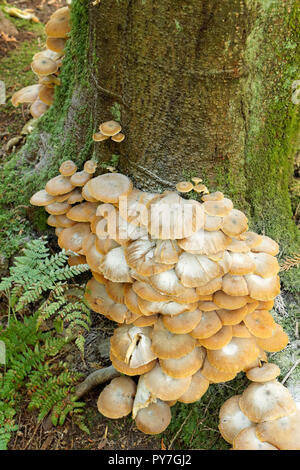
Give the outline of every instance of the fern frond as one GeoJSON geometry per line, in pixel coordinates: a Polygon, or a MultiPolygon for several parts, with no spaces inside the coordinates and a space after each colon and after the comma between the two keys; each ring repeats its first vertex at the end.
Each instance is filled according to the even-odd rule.
{"type": "Polygon", "coordinates": [[[280,271],[286,271],[294,267],[299,267],[300,265],[300,253],[297,253],[293,255],[286,258],[282,264],[280,266],[280,271]]]}

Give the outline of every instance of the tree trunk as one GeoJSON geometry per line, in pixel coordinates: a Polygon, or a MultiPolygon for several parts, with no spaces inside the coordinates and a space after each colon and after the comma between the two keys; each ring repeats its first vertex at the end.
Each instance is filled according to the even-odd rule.
{"type": "Polygon", "coordinates": [[[292,99],[292,83],[297,79],[296,18],[296,1],[260,0],[255,1],[235,0],[160,0],[101,0],[94,6],[86,0],[74,0],[72,6],[72,31],[61,74],[62,86],[57,90],[55,103],[41,120],[36,131],[29,138],[27,144],[9,166],[21,169],[22,179],[18,203],[27,203],[32,193],[42,188],[49,177],[57,174],[60,162],[70,158],[80,165],[88,158],[95,157],[100,163],[101,172],[112,159],[118,160],[118,170],[128,175],[139,188],[159,192],[166,189],[174,189],[177,182],[199,175],[211,191],[221,190],[234,200],[236,207],[246,212],[250,219],[251,227],[276,239],[286,251],[295,244],[297,233],[292,217],[289,188],[299,128],[299,118],[296,105],[292,99]],[[126,137],[121,144],[110,141],[94,143],[91,137],[100,123],[111,119],[120,120],[126,137]]]}

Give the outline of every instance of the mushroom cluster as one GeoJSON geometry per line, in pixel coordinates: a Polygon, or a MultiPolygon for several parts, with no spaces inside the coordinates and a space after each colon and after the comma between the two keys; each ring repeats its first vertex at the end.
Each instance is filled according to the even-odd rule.
{"type": "Polygon", "coordinates": [[[93,136],[93,140],[96,142],[101,142],[110,139],[118,143],[122,142],[125,138],[125,135],[121,132],[122,128],[120,124],[116,121],[112,120],[101,123],[99,126],[99,132],[94,133],[93,136]]]}
{"type": "Polygon", "coordinates": [[[232,201],[219,192],[204,194],[201,202],[183,198],[175,191],[154,194],[136,189],[128,177],[119,173],[110,173],[94,176],[95,163],[87,160],[82,171],[78,171],[73,161],[67,161],[60,166],[60,174],[49,181],[43,190],[35,194],[30,201],[32,205],[43,205],[49,214],[48,224],[55,227],[59,246],[76,254],[69,259],[69,263],[88,263],[93,275],[86,285],[85,298],[91,309],[118,324],[110,341],[110,358],[115,369],[128,377],[117,392],[120,381],[113,381],[113,393],[107,392],[107,386],[100,394],[98,406],[101,413],[113,419],[121,416],[116,416],[116,399],[120,400],[119,413],[132,414],[138,428],[144,433],[155,434],[165,430],[171,419],[170,406],[176,402],[191,403],[199,400],[211,384],[232,380],[241,371],[247,371],[267,360],[266,352],[280,351],[288,344],[288,338],[280,325],[275,322],[270,312],[280,289],[277,258],[278,246],[271,238],[249,231],[247,217],[234,207],[232,201]],[[130,377],[138,377],[136,389],[134,380],[130,377]]]}
{"type": "Polygon", "coordinates": [[[278,366],[272,363],[266,363],[259,367],[254,367],[247,372],[247,376],[251,383],[242,394],[233,396],[222,405],[219,414],[219,429],[222,436],[228,443],[232,444],[232,450],[300,450],[300,411],[289,390],[276,380],[281,371],[278,366]]]}
{"type": "Polygon", "coordinates": [[[60,80],[59,75],[62,64],[65,46],[70,32],[70,11],[68,6],[57,9],[51,16],[45,27],[45,31],[47,36],[46,43],[46,49],[34,55],[31,64],[32,71],[38,76],[38,83],[25,87],[13,94],[12,99],[13,106],[17,106],[21,103],[30,103],[30,112],[33,118],[38,118],[46,112],[53,102],[54,98],[54,91],[55,87],[60,85],[60,80]]]}

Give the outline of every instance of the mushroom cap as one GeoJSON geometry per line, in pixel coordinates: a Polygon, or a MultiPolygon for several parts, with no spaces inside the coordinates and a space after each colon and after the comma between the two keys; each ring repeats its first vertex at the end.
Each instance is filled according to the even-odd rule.
{"type": "Polygon", "coordinates": [[[131,367],[123,361],[121,361],[114,356],[112,352],[110,352],[110,359],[114,368],[120,372],[121,373],[130,376],[139,376],[145,374],[150,371],[154,368],[157,362],[158,361],[154,360],[148,363],[141,366],[135,368],[131,367]]]}
{"type": "Polygon", "coordinates": [[[163,294],[170,296],[174,296],[174,298],[181,297],[181,302],[185,297],[185,302],[190,303],[197,301],[199,297],[198,296],[194,288],[188,288],[182,285],[174,269],[162,272],[149,277],[149,282],[152,287],[156,290],[163,294]]]}
{"type": "Polygon", "coordinates": [[[91,179],[87,184],[87,188],[90,193],[95,199],[108,203],[118,203],[121,196],[125,196],[131,192],[133,186],[132,183],[127,176],[123,175],[119,173],[107,173],[91,179]]]}
{"type": "Polygon", "coordinates": [[[203,366],[201,370],[202,375],[210,382],[213,383],[221,383],[229,381],[235,378],[236,374],[236,372],[235,371],[225,372],[218,369],[212,365],[206,357],[203,366]]]}
{"type": "Polygon", "coordinates": [[[119,133],[111,137],[111,141],[112,139],[113,141],[118,143],[122,142],[125,138],[125,135],[123,133],[119,132],[119,133]]]}
{"type": "Polygon", "coordinates": [[[249,274],[245,276],[248,287],[250,297],[254,299],[264,301],[273,300],[280,292],[280,280],[278,275],[272,276],[274,277],[264,278],[255,274],[249,274]]]}
{"type": "Polygon", "coordinates": [[[250,252],[250,248],[246,241],[234,238],[233,237],[231,243],[227,246],[227,250],[232,252],[241,253],[248,253],[250,252]]]}
{"type": "Polygon", "coordinates": [[[209,193],[208,188],[203,184],[196,184],[193,188],[194,191],[198,193],[202,193],[207,194],[209,193]]]}
{"type": "Polygon", "coordinates": [[[174,378],[181,378],[188,377],[196,373],[201,367],[203,363],[205,356],[205,352],[204,348],[200,347],[195,347],[191,352],[184,356],[178,359],[160,359],[159,363],[163,371],[168,375],[174,378]]]}
{"type": "Polygon", "coordinates": [[[66,12],[53,17],[46,23],[45,28],[45,32],[47,36],[54,38],[67,38],[67,37],[71,30],[70,19],[70,13],[66,12]]]}
{"type": "Polygon", "coordinates": [[[176,302],[172,301],[166,302],[150,302],[144,299],[138,298],[137,300],[139,308],[143,315],[147,315],[146,316],[154,314],[159,313],[163,316],[166,315],[176,316],[184,312],[184,311],[195,310],[197,306],[197,303],[184,304],[180,304],[176,302]]]}
{"type": "Polygon", "coordinates": [[[96,214],[97,206],[98,208],[98,203],[88,202],[83,202],[76,205],[69,209],[67,216],[72,220],[79,222],[90,222],[91,218],[96,214]]]}
{"type": "Polygon", "coordinates": [[[45,207],[46,212],[50,213],[48,214],[59,215],[66,214],[70,208],[72,206],[66,202],[53,202],[45,207]]]}
{"type": "Polygon", "coordinates": [[[158,315],[154,314],[155,315],[145,316],[141,316],[134,321],[133,324],[133,325],[141,327],[151,326],[155,324],[159,317],[158,315]]]}
{"type": "Polygon", "coordinates": [[[164,325],[160,318],[155,324],[153,328],[152,335],[152,350],[159,358],[163,359],[167,359],[171,358],[175,359],[180,358],[186,355],[192,351],[196,346],[196,340],[188,334],[174,334],[167,330],[164,325]]]}
{"type": "Polygon", "coordinates": [[[85,256],[81,255],[73,255],[68,257],[68,262],[69,266],[76,266],[82,264],[87,264],[85,256]]]}
{"type": "Polygon", "coordinates": [[[83,187],[91,178],[91,174],[88,173],[84,171],[80,171],[73,174],[70,179],[71,183],[75,186],[83,187]]]}
{"type": "Polygon", "coordinates": [[[120,132],[122,128],[120,124],[117,122],[113,120],[109,120],[111,121],[107,121],[99,125],[99,129],[103,135],[111,137],[112,136],[114,136],[120,132]]]}
{"type": "Polygon", "coordinates": [[[55,91],[53,87],[49,87],[44,85],[41,85],[41,87],[39,90],[39,99],[47,105],[49,106],[53,103],[55,91]]]}
{"type": "Polygon", "coordinates": [[[251,248],[253,252],[262,252],[267,253],[273,256],[277,255],[279,251],[279,245],[273,240],[269,237],[264,235],[260,236],[262,237],[261,242],[256,246],[251,248]]]}
{"type": "Polygon", "coordinates": [[[280,375],[280,369],[277,364],[271,363],[265,363],[260,367],[255,367],[248,370],[247,369],[246,375],[248,379],[254,382],[265,382],[274,380],[278,376],[280,375]]]}
{"type": "Polygon", "coordinates": [[[73,190],[74,188],[70,181],[70,178],[62,175],[58,175],[48,181],[45,187],[46,191],[51,195],[55,195],[53,196],[65,194],[73,190]]]}
{"type": "Polygon", "coordinates": [[[250,362],[254,361],[258,356],[260,352],[255,340],[253,337],[249,338],[243,338],[233,337],[229,343],[221,349],[215,350],[207,350],[207,357],[209,361],[213,366],[222,371],[227,372],[237,372],[241,370],[250,362]]]}
{"type": "Polygon", "coordinates": [[[33,118],[38,118],[40,117],[48,110],[49,106],[47,105],[38,98],[31,104],[30,108],[30,112],[33,118]]]}
{"type": "MultiPolygon", "coordinates": [[[[130,325],[122,325],[115,329],[113,335],[110,339],[110,343],[111,351],[115,357],[121,361],[128,363],[129,359],[127,361],[128,356],[132,351],[132,347],[137,346],[135,341],[137,335],[142,336],[147,336],[149,339],[152,329],[153,328],[149,327],[141,328],[130,325]]],[[[152,356],[151,361],[155,358],[152,356]]]]}
{"type": "Polygon", "coordinates": [[[12,102],[13,106],[17,106],[21,103],[34,103],[34,101],[38,98],[38,94],[41,86],[40,84],[33,84],[35,85],[30,85],[19,90],[17,92],[13,94],[12,98],[12,102]]]}
{"type": "Polygon", "coordinates": [[[252,336],[250,332],[242,320],[240,323],[233,325],[232,326],[232,334],[234,337],[243,338],[248,338],[252,337],[252,336]]]}
{"type": "Polygon", "coordinates": [[[158,398],[165,401],[172,400],[177,400],[188,388],[191,382],[191,376],[183,378],[173,378],[166,374],[157,363],[154,368],[144,376],[145,384],[152,394],[158,398]]]}
{"type": "Polygon", "coordinates": [[[51,195],[45,190],[40,190],[33,195],[30,200],[30,204],[34,205],[35,206],[46,206],[55,202],[56,200],[55,196],[51,195]]]}
{"type": "Polygon", "coordinates": [[[218,216],[211,216],[207,214],[205,214],[205,217],[204,230],[209,231],[217,231],[221,228],[222,224],[223,218],[218,216]]]}
{"type": "Polygon", "coordinates": [[[260,383],[252,382],[242,394],[239,400],[239,405],[244,414],[246,414],[251,421],[258,423],[265,421],[271,421],[293,413],[297,411],[297,408],[294,400],[287,388],[274,379],[273,381],[260,383]]]}
{"type": "Polygon", "coordinates": [[[194,186],[191,182],[185,181],[183,181],[176,184],[176,190],[183,193],[190,192],[194,187],[194,186]]]}
{"type": "Polygon", "coordinates": [[[126,262],[124,251],[123,247],[117,247],[110,250],[104,257],[102,261],[99,266],[99,270],[103,273],[104,277],[109,280],[115,282],[132,282],[132,277],[131,279],[129,267],[126,262]]]}
{"type": "Polygon", "coordinates": [[[237,237],[248,229],[248,220],[246,216],[240,211],[236,209],[232,209],[223,219],[222,226],[221,228],[224,233],[231,237],[237,237]]]}
{"type": "Polygon", "coordinates": [[[70,10],[68,6],[63,7],[59,8],[53,12],[50,16],[50,19],[61,17],[69,16],[70,18],[70,10]]]}
{"type": "Polygon", "coordinates": [[[258,439],[256,435],[255,426],[251,426],[244,429],[238,433],[234,439],[233,444],[233,450],[279,450],[268,442],[262,442],[258,439]]]}
{"type": "Polygon", "coordinates": [[[71,176],[77,171],[77,167],[75,163],[71,160],[65,160],[61,165],[59,169],[59,172],[64,176],[71,176]]]}
{"type": "Polygon", "coordinates": [[[229,269],[229,273],[233,275],[244,275],[253,273],[255,270],[255,263],[251,256],[250,257],[249,253],[244,253],[230,252],[230,254],[231,264],[229,269]]]}
{"type": "Polygon", "coordinates": [[[221,231],[208,231],[201,229],[197,230],[199,231],[194,231],[191,235],[178,241],[178,244],[180,248],[192,254],[207,255],[218,253],[226,249],[226,247],[231,243],[231,239],[221,231]]]}
{"type": "Polygon", "coordinates": [[[210,193],[206,195],[202,196],[202,200],[205,201],[219,201],[223,199],[224,198],[224,194],[222,192],[218,191],[212,193],[210,193]]]}
{"type": "Polygon", "coordinates": [[[97,162],[92,160],[87,160],[84,164],[84,170],[85,172],[90,174],[94,174],[97,168],[97,162]]]}
{"type": "Polygon", "coordinates": [[[64,214],[60,215],[50,215],[47,220],[48,225],[55,227],[59,227],[68,228],[74,225],[77,222],[75,222],[70,219],[64,214]]]}
{"type": "Polygon", "coordinates": [[[200,320],[196,327],[189,333],[193,338],[202,339],[208,338],[217,333],[222,327],[222,323],[220,319],[215,311],[208,312],[203,312],[200,320]]]}
{"type": "Polygon", "coordinates": [[[66,39],[64,38],[58,38],[48,37],[46,40],[46,47],[52,51],[60,53],[64,51],[66,43],[66,39]]]}
{"type": "Polygon", "coordinates": [[[175,271],[182,284],[186,287],[194,287],[203,286],[212,280],[222,275],[222,268],[215,262],[211,260],[206,256],[202,255],[194,255],[190,253],[184,252],[179,256],[179,258],[175,268],[175,271]]]}
{"type": "Polygon", "coordinates": [[[219,290],[221,290],[222,286],[222,277],[217,278],[213,279],[206,284],[202,286],[197,287],[196,290],[197,294],[201,296],[202,295],[209,295],[219,290]]]}
{"type": "Polygon", "coordinates": [[[259,252],[261,253],[251,253],[251,255],[250,255],[255,263],[256,267],[254,273],[255,274],[260,276],[264,278],[274,277],[279,271],[280,267],[278,262],[276,258],[273,256],[267,253],[259,252]]]}
{"type": "Polygon", "coordinates": [[[239,406],[239,400],[241,395],[235,395],[224,402],[220,409],[219,414],[219,423],[218,427],[220,432],[222,436],[228,443],[232,444],[234,439],[240,431],[244,429],[255,425],[249,419],[241,410],[239,406]]]}
{"type": "MultiPolygon", "coordinates": [[[[204,209],[206,214],[214,216],[219,216],[224,217],[228,215],[233,208],[233,204],[231,200],[227,198],[218,199],[211,199],[212,194],[210,194],[205,197],[205,201],[203,204],[204,209]],[[207,198],[210,196],[210,199],[207,198]]],[[[204,200],[204,196],[202,199],[204,200]]]]}
{"type": "Polygon", "coordinates": [[[145,192],[135,188],[127,195],[126,199],[120,199],[119,210],[120,216],[125,220],[135,225],[142,225],[142,215],[146,208],[146,204],[150,202],[150,200],[157,196],[156,194],[152,193],[145,192]]]}
{"type": "Polygon", "coordinates": [[[229,295],[224,292],[220,290],[220,291],[215,292],[213,296],[213,301],[216,305],[222,309],[235,310],[240,308],[246,305],[248,300],[247,296],[235,296],[229,295]]]}
{"type": "Polygon", "coordinates": [[[241,235],[241,239],[244,240],[249,247],[250,249],[254,248],[259,245],[262,241],[262,235],[260,235],[254,232],[250,231],[246,231],[241,235]]]}
{"type": "Polygon", "coordinates": [[[198,309],[191,311],[187,311],[175,316],[164,315],[162,318],[165,327],[171,332],[177,334],[181,334],[190,333],[197,325],[201,321],[202,312],[198,309]]]}
{"type": "Polygon", "coordinates": [[[223,277],[222,284],[222,291],[227,294],[231,296],[244,296],[248,295],[248,287],[245,278],[242,276],[233,275],[228,273],[223,277]]]}
{"type": "Polygon", "coordinates": [[[295,413],[284,416],[278,419],[270,421],[260,422],[256,427],[256,435],[260,441],[267,441],[276,447],[280,450],[300,450],[300,410],[297,410],[295,413]]]}
{"type": "Polygon", "coordinates": [[[95,142],[101,142],[106,140],[109,139],[109,136],[104,135],[100,132],[95,132],[97,133],[94,133],[92,137],[95,142]]]}
{"type": "Polygon", "coordinates": [[[44,76],[52,74],[57,72],[59,67],[58,66],[57,62],[48,57],[44,56],[38,56],[32,61],[31,65],[32,71],[36,74],[40,76],[44,76]]]}
{"type": "Polygon", "coordinates": [[[189,200],[181,198],[176,192],[166,192],[156,196],[146,204],[146,208],[143,212],[141,218],[141,222],[148,227],[148,231],[153,238],[162,239],[181,239],[185,237],[189,237],[194,232],[203,227],[204,223],[204,213],[202,205],[198,202],[194,200],[189,200]]]}
{"type": "Polygon", "coordinates": [[[268,352],[277,352],[283,350],[287,345],[289,341],[289,339],[287,335],[283,330],[283,328],[278,324],[277,325],[276,323],[271,336],[267,338],[257,338],[257,343],[259,347],[268,352]]]}
{"type": "Polygon", "coordinates": [[[255,336],[259,338],[269,338],[272,334],[274,330],[275,326],[275,321],[268,311],[264,310],[256,310],[253,312],[249,313],[245,316],[243,320],[250,333],[255,336]]]}
{"type": "Polygon", "coordinates": [[[144,375],[140,375],[138,382],[137,389],[133,405],[132,414],[132,418],[135,419],[138,412],[140,410],[147,407],[148,406],[152,403],[157,401],[155,396],[149,391],[145,384],[144,375]]]}
{"type": "Polygon", "coordinates": [[[136,391],[136,385],[134,381],[128,377],[121,376],[113,379],[110,384],[105,387],[100,394],[97,402],[97,406],[100,413],[109,418],[113,419],[117,419],[128,415],[132,411],[133,403],[133,399],[135,395],[136,391]]]}
{"type": "Polygon", "coordinates": [[[216,312],[218,316],[222,322],[223,325],[238,325],[248,313],[248,305],[250,304],[246,304],[246,305],[240,308],[233,310],[220,309],[216,312]]]}
{"type": "Polygon", "coordinates": [[[192,403],[198,401],[205,394],[208,389],[209,385],[210,382],[203,376],[200,370],[198,370],[192,377],[191,382],[189,387],[178,399],[179,402],[186,403],[192,403]]]}
{"type": "Polygon", "coordinates": [[[233,335],[232,334],[232,327],[230,326],[223,326],[218,332],[208,338],[204,339],[199,339],[198,342],[199,343],[207,349],[213,350],[220,349],[226,346],[231,340],[233,335]]]}
{"type": "Polygon", "coordinates": [[[154,252],[154,257],[156,262],[165,264],[169,265],[173,265],[173,264],[178,262],[179,256],[181,250],[178,245],[176,240],[156,240],[156,244],[154,252]]]}
{"type": "Polygon", "coordinates": [[[138,273],[144,276],[150,276],[161,272],[166,271],[176,266],[162,263],[157,263],[154,256],[155,250],[155,242],[148,239],[141,238],[137,240],[132,241],[125,249],[125,257],[128,265],[138,273]]]}
{"type": "Polygon", "coordinates": [[[171,415],[170,406],[166,403],[162,401],[158,400],[157,401],[138,411],[137,415],[135,420],[137,428],[143,433],[152,435],[159,434],[167,428],[170,423],[171,419],[171,415]]]}
{"type": "Polygon", "coordinates": [[[76,223],[69,228],[65,228],[60,234],[58,238],[58,244],[61,249],[70,250],[78,254],[82,248],[82,244],[84,239],[90,234],[90,227],[88,223],[76,223]]]}

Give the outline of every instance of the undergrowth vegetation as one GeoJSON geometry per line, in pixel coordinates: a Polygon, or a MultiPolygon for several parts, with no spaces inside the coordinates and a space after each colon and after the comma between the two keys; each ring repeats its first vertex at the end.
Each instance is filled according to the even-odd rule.
{"type": "Polygon", "coordinates": [[[3,347],[2,367],[0,371],[0,450],[6,449],[12,434],[17,428],[14,418],[20,406],[26,402],[28,410],[38,410],[38,423],[50,413],[53,425],[62,425],[69,413],[79,416],[76,421],[82,430],[88,431],[81,414],[84,403],[77,401],[74,395],[74,388],[81,376],[69,368],[68,364],[58,359],[67,345],[74,341],[83,357],[84,351],[84,340],[83,333],[89,329],[90,321],[90,311],[82,300],[83,294],[82,289],[76,284],[69,285],[68,281],[89,269],[88,265],[67,266],[68,254],[64,251],[51,255],[44,239],[38,239],[28,243],[20,256],[16,257],[8,277],[1,279],[0,292],[6,297],[7,317],[0,327],[0,337],[3,347]]]}

